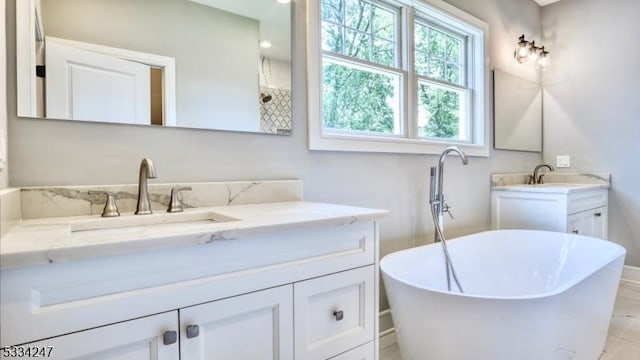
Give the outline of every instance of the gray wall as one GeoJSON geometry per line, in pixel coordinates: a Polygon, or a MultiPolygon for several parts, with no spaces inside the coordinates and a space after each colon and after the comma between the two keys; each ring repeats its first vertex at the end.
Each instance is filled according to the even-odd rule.
{"type": "Polygon", "coordinates": [[[258,74],[257,64],[259,56],[259,24],[257,20],[232,14],[186,0],[41,0],[45,35],[172,57],[176,59],[177,95],[177,112],[178,126],[212,129],[226,129],[259,131],[258,74]]]}
{"type": "Polygon", "coordinates": [[[544,8],[542,14],[542,24],[544,31],[544,41],[551,53],[551,68],[543,75],[544,95],[544,160],[554,164],[556,155],[571,155],[571,171],[599,171],[612,173],[612,187],[609,193],[609,238],[625,246],[628,252],[626,264],[640,266],[640,145],[640,48],[637,37],[640,32],[640,23],[637,18],[640,13],[640,0],[564,0],[556,4],[544,8]]]}
{"type": "Polygon", "coordinates": [[[7,103],[6,105],[7,98],[6,94],[7,88],[3,86],[6,82],[6,46],[5,13],[5,0],[0,0],[0,80],[0,161],[5,161],[5,168],[0,171],[0,189],[7,187],[8,181],[7,154],[7,103]]]}
{"type": "MultiPolygon", "coordinates": [[[[287,137],[256,134],[143,127],[120,125],[17,119],[15,115],[15,60],[9,57],[10,150],[12,166],[10,180],[11,186],[136,183],[139,160],[146,156],[156,161],[159,182],[299,178],[304,181],[304,197],[308,200],[386,209],[392,212],[381,224],[381,251],[383,255],[393,251],[433,241],[433,227],[426,212],[428,197],[429,167],[436,164],[437,156],[308,151],[307,146],[307,124],[305,40],[305,0],[295,1],[293,72],[293,136],[287,137]]],[[[447,222],[447,234],[451,237],[490,229],[489,175],[493,172],[531,171],[541,160],[541,154],[504,151],[492,151],[489,158],[471,158],[468,166],[463,167],[458,160],[452,159],[447,163],[445,191],[456,220],[447,222]]],[[[512,56],[515,40],[522,33],[539,38],[540,30],[540,8],[531,0],[451,0],[454,4],[489,22],[490,28],[491,59],[494,66],[527,77],[536,72],[525,66],[514,66],[512,56]]],[[[13,31],[9,33],[9,54],[14,46],[13,31]]],[[[382,310],[387,307],[383,294],[382,310]]]]}

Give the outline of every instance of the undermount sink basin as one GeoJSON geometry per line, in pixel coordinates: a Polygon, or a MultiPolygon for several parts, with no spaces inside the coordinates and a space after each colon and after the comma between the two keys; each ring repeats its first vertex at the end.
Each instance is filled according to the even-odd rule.
{"type": "Polygon", "coordinates": [[[131,228],[145,226],[152,226],[176,224],[183,224],[200,225],[238,221],[239,219],[231,217],[214,212],[190,212],[187,211],[179,213],[157,213],[146,215],[135,215],[131,213],[117,217],[105,218],[101,217],[99,218],[74,221],[70,223],[70,229],[72,233],[97,230],[114,229],[131,228]]]}

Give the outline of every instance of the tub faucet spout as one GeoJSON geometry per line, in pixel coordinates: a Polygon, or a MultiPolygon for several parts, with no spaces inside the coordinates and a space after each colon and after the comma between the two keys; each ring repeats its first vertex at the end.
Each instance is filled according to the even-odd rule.
{"type": "MultiPolygon", "coordinates": [[[[431,167],[430,201],[431,206],[435,207],[436,212],[438,213],[440,225],[443,226],[443,221],[444,213],[447,212],[451,215],[449,206],[445,203],[443,191],[444,173],[444,165],[446,157],[449,153],[453,152],[459,155],[464,166],[468,164],[468,160],[466,155],[462,150],[455,146],[446,148],[440,156],[437,169],[435,167],[431,167]]],[[[435,241],[437,242],[441,240],[437,232],[436,231],[435,241]]]]}
{"type": "Polygon", "coordinates": [[[152,160],[148,158],[144,158],[140,165],[139,176],[139,180],[138,197],[137,206],[135,214],[138,215],[151,214],[152,212],[150,203],[148,195],[147,179],[152,179],[156,178],[156,172],[154,164],[152,160]]]}

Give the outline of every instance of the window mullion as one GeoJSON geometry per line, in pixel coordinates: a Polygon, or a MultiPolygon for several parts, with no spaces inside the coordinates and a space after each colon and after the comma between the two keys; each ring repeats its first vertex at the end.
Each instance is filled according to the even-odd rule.
{"type": "Polygon", "coordinates": [[[417,75],[416,73],[416,79],[435,84],[445,87],[447,87],[455,90],[466,91],[470,91],[473,89],[470,87],[464,86],[436,79],[428,77],[429,76],[417,75]]]}
{"type": "Polygon", "coordinates": [[[417,133],[418,129],[417,122],[417,79],[415,75],[414,42],[414,12],[412,7],[407,6],[403,6],[401,12],[401,33],[403,40],[401,44],[402,67],[404,71],[403,82],[403,88],[404,110],[403,108],[405,133],[408,138],[417,138],[417,133]]]}

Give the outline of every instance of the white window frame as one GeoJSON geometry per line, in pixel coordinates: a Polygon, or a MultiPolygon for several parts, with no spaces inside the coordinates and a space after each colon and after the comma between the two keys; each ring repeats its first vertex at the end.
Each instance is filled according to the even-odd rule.
{"type": "Polygon", "coordinates": [[[338,131],[325,132],[323,128],[322,109],[322,77],[321,0],[312,0],[307,2],[307,31],[308,133],[309,149],[314,150],[378,152],[395,153],[439,154],[448,146],[457,145],[471,156],[489,156],[490,115],[489,92],[489,51],[488,47],[489,27],[487,23],[441,0],[395,0],[387,1],[403,7],[403,15],[408,20],[401,25],[400,37],[403,48],[413,52],[413,11],[406,11],[412,7],[418,12],[418,17],[428,20],[446,29],[453,29],[457,32],[470,35],[466,47],[467,63],[466,76],[467,86],[472,88],[470,102],[471,128],[469,141],[456,141],[445,139],[430,139],[417,138],[417,84],[418,78],[415,74],[413,56],[405,59],[406,50],[401,52],[402,67],[407,79],[401,86],[401,113],[406,131],[402,136],[386,134],[336,132],[338,131]]]}

